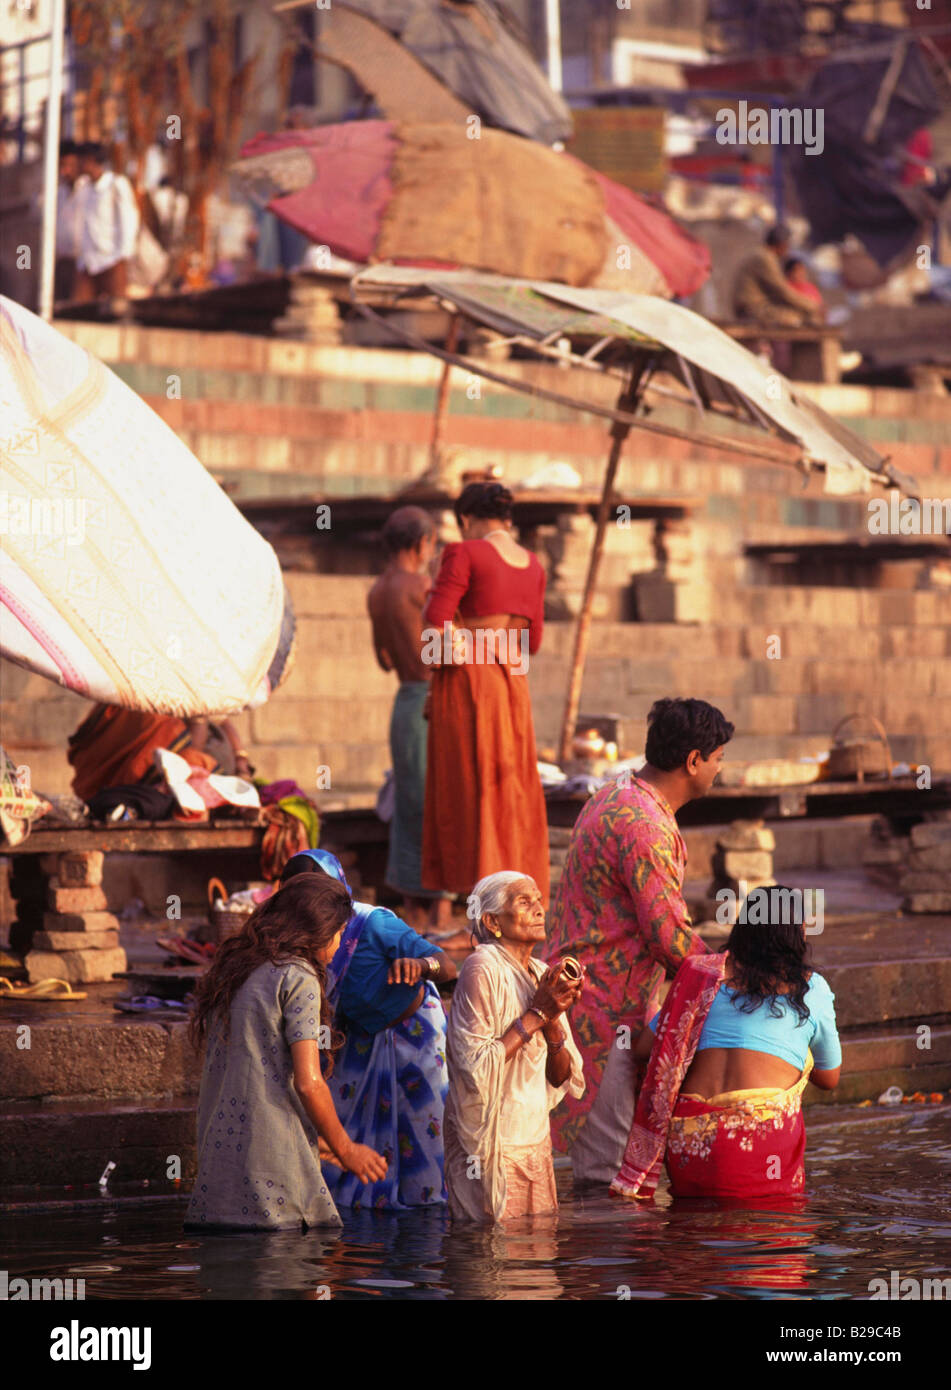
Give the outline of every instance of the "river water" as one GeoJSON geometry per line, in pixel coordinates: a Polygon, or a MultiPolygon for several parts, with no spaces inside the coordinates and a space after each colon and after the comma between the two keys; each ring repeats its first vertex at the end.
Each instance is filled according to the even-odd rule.
{"type": "Polygon", "coordinates": [[[609,1198],[602,1188],[574,1190],[570,1170],[558,1163],[559,1214],[502,1229],[452,1230],[444,1211],[399,1214],[345,1213],[343,1230],[202,1236],[182,1233],[185,1197],[104,1200],[0,1210],[0,1257],[10,1276],[84,1278],[86,1299],[410,1299],[414,1300],[797,1299],[868,1299],[875,1279],[951,1279],[951,1105],[883,1110],[850,1109],[808,1117],[807,1194],[790,1202],[728,1206],[705,1200],[672,1200],[662,1188],[653,1204],[629,1204],[609,1198]]]}

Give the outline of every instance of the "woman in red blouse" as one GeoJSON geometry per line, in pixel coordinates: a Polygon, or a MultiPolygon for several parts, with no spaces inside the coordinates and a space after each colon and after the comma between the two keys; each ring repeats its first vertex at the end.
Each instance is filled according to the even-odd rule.
{"type": "Polygon", "coordinates": [[[425,888],[466,894],[486,875],[516,866],[536,881],[547,906],[549,881],[547,814],[538,772],[532,714],[526,679],[528,657],[539,649],[542,634],[545,573],[536,557],[517,543],[511,533],[512,494],[498,482],[468,484],[454,507],[464,541],[447,545],[424,614],[424,652],[437,664],[432,681],[423,841],[422,883],[425,888]]]}

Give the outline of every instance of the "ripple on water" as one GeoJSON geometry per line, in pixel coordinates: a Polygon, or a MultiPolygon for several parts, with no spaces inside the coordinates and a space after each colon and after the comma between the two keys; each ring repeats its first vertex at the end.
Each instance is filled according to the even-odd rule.
{"type": "Polygon", "coordinates": [[[83,1277],[88,1299],[394,1299],[593,1300],[867,1298],[870,1280],[897,1269],[904,1276],[949,1277],[951,1230],[948,1170],[951,1159],[951,1106],[923,1115],[896,1115],[890,1124],[845,1119],[835,1127],[824,1124],[807,1157],[807,1195],[802,1199],[744,1207],[703,1200],[673,1201],[663,1190],[651,1206],[618,1202],[596,1187],[573,1192],[570,1172],[560,1165],[557,1176],[562,1207],[557,1219],[519,1222],[505,1229],[451,1229],[444,1210],[394,1214],[346,1213],[342,1230],[204,1236],[181,1231],[186,1197],[163,1204],[0,1214],[0,1239],[10,1277],[83,1277]]]}

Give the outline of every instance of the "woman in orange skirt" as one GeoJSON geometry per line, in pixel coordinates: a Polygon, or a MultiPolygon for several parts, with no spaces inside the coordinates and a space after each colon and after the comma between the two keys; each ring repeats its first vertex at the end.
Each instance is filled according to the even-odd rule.
{"type": "Polygon", "coordinates": [[[422,884],[428,889],[468,894],[479,879],[517,864],[535,881],[547,906],[549,889],[549,853],[546,809],[539,776],[527,676],[530,656],[538,651],[542,637],[545,572],[536,557],[517,543],[511,533],[512,494],[498,482],[468,484],[454,507],[464,540],[444,548],[438,576],[424,612],[423,661],[435,667],[431,690],[423,845],[422,884]]]}

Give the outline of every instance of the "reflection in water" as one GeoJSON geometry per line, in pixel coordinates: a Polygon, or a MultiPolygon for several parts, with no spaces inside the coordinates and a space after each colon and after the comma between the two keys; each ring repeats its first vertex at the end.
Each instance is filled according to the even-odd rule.
{"type": "Polygon", "coordinates": [[[186,1200],[40,1213],[0,1213],[0,1244],[10,1276],[53,1277],[82,1269],[88,1299],[323,1299],[500,1300],[714,1298],[743,1299],[868,1298],[870,1280],[900,1269],[904,1277],[948,1277],[951,1263],[951,1106],[924,1113],[852,1118],[818,1128],[808,1144],[806,1196],[781,1201],[748,1203],[672,1198],[662,1190],[653,1204],[614,1201],[600,1185],[573,1188],[569,1169],[558,1169],[560,1209],[557,1215],[521,1219],[500,1228],[451,1228],[446,1211],[344,1213],[343,1229],[205,1236],[181,1231],[186,1200]]]}
{"type": "Polygon", "coordinates": [[[290,1298],[328,1298],[336,1275],[333,1259],[333,1248],[339,1240],[339,1232],[335,1229],[328,1231],[272,1231],[259,1233],[211,1234],[188,1234],[180,1247],[195,1275],[203,1297],[218,1300],[252,1299],[256,1301],[290,1298]]]}

